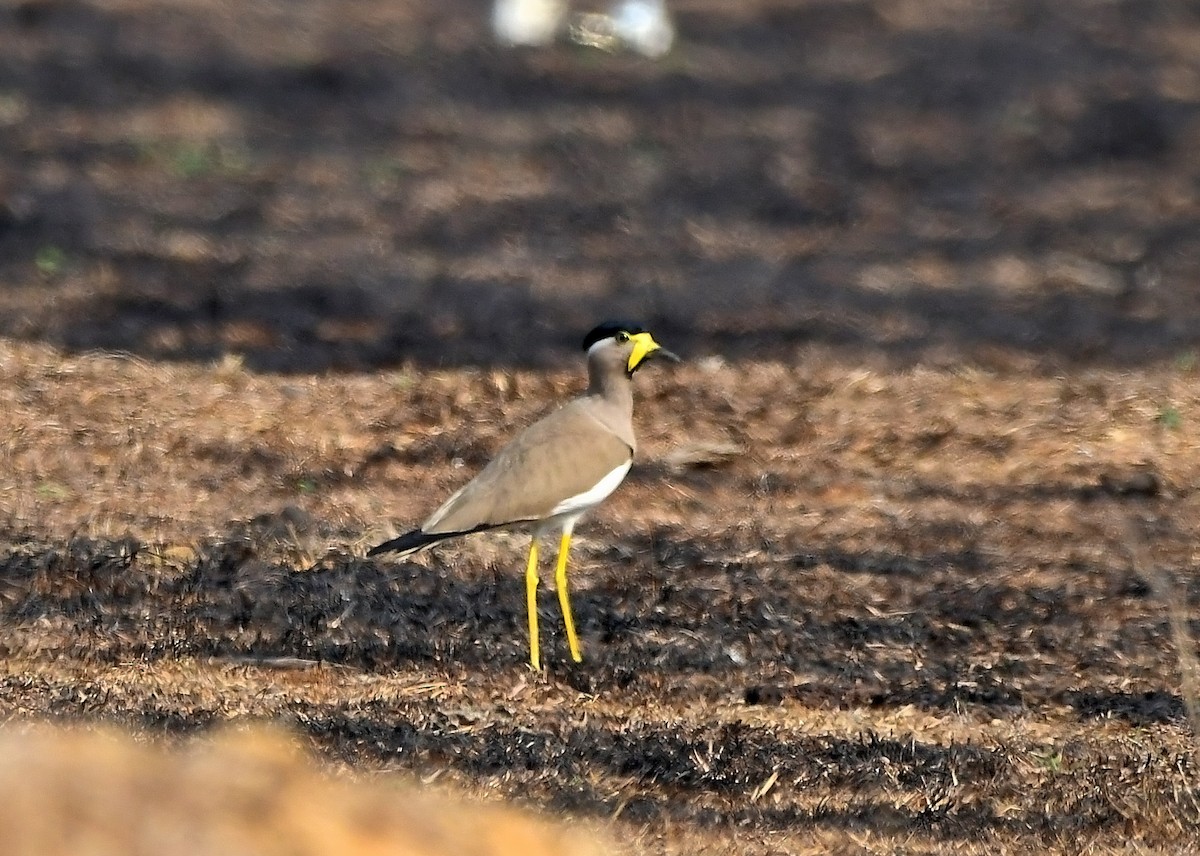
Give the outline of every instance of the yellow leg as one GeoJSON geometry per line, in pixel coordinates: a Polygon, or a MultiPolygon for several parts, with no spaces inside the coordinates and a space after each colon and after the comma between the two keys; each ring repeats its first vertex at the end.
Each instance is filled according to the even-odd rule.
{"type": "Polygon", "coordinates": [[[570,531],[564,531],[561,541],[556,566],[556,584],[558,592],[558,596],[562,610],[571,654],[574,662],[579,663],[582,659],[569,599],[567,575],[567,565],[571,535],[570,531]]]}
{"type": "Polygon", "coordinates": [[[536,535],[531,544],[526,572],[527,603],[530,647],[530,659],[532,668],[536,671],[540,670],[540,660],[537,606],[537,599],[538,575],[537,571],[538,551],[538,545],[536,535]]]}

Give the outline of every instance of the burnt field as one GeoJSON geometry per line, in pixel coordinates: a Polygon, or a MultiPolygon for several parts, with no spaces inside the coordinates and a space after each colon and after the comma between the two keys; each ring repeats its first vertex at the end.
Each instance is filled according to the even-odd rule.
{"type": "Polygon", "coordinates": [[[1184,3],[677,2],[678,49],[659,63],[568,46],[505,53],[488,42],[485,3],[311,2],[233,6],[202,0],[94,3],[32,0],[0,6],[0,719],[112,724],[166,740],[260,719],[284,724],[340,777],[393,774],[605,825],[635,853],[969,852],[1193,852],[1200,844],[1200,773],[1189,715],[1189,665],[1200,595],[1195,534],[1200,523],[1200,237],[1200,17],[1184,3]],[[421,519],[520,427],[581,387],[581,334],[607,316],[639,318],[687,362],[638,374],[639,460],[626,484],[578,529],[571,580],[585,663],[571,665],[550,585],[541,593],[545,675],[528,672],[520,534],[485,535],[402,561],[363,559],[365,549],[421,519]]]}

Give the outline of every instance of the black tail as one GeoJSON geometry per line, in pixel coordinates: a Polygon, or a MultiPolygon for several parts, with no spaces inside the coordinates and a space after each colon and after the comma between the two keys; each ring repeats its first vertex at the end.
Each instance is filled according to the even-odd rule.
{"type": "Polygon", "coordinates": [[[413,553],[429,545],[460,533],[436,534],[426,533],[418,529],[409,532],[374,547],[367,552],[367,556],[370,557],[389,552],[398,552],[404,554],[413,553]]]}
{"type": "Polygon", "coordinates": [[[405,555],[412,554],[429,545],[445,540],[503,527],[511,524],[482,524],[468,530],[437,533],[427,533],[419,529],[414,530],[390,540],[370,549],[366,555],[370,557],[389,552],[395,552],[405,555]]]}

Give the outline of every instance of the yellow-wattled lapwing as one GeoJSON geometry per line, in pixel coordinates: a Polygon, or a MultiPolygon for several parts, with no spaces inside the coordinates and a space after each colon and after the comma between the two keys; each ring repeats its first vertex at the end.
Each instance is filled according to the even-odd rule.
{"type": "Polygon", "coordinates": [[[663,357],[677,362],[679,358],[659,345],[648,331],[637,325],[609,321],[594,328],[582,342],[588,357],[589,385],[586,392],[523,430],[474,478],[455,493],[417,529],[372,548],[368,556],[394,551],[404,556],[446,539],[503,527],[528,527],[533,533],[526,570],[526,582],[531,664],[536,671],[541,667],[537,618],[538,546],[541,535],[558,528],[561,534],[555,577],[571,655],[576,663],[582,659],[570,605],[566,573],[572,531],[580,518],[614,491],[629,471],[636,446],[632,420],[632,376],[647,360],[663,357]]]}

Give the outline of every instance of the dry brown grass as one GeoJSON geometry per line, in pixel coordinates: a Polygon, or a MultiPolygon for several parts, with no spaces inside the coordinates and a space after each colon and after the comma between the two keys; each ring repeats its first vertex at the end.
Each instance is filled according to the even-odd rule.
{"type": "Polygon", "coordinates": [[[983,370],[859,370],[813,348],[799,369],[774,363],[692,365],[642,378],[642,468],[581,533],[576,578],[587,663],[576,670],[554,657],[547,677],[525,676],[518,573],[523,543],[517,536],[481,539],[398,566],[361,561],[361,544],[419,515],[520,424],[578,383],[575,373],[446,371],[285,379],[231,366],[168,366],[3,342],[0,360],[11,382],[4,388],[6,565],[0,707],[6,717],[81,717],[121,722],[141,732],[184,731],[250,716],[293,722],[347,776],[402,769],[489,800],[508,798],[613,822],[619,836],[648,852],[1139,852],[1170,852],[1174,842],[1194,842],[1199,812],[1193,745],[1167,615],[1130,566],[1118,521],[1136,513],[1153,529],[1152,561],[1173,573],[1178,615],[1195,610],[1190,521],[1196,520],[1200,395],[1174,368],[1053,377],[983,370]],[[697,470],[671,464],[679,444],[735,442],[745,453],[697,470]],[[1181,417],[1168,429],[1158,416],[1166,400],[1181,417]]]}

